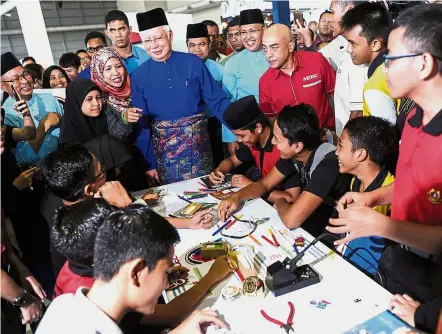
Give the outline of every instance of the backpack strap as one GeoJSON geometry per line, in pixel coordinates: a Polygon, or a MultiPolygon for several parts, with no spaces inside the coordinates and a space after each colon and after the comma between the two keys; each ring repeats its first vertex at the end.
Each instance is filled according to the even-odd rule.
{"type": "Polygon", "coordinates": [[[328,153],[336,151],[336,147],[333,145],[329,143],[324,143],[319,146],[314,155],[313,161],[309,172],[310,178],[316,168],[328,153]]]}

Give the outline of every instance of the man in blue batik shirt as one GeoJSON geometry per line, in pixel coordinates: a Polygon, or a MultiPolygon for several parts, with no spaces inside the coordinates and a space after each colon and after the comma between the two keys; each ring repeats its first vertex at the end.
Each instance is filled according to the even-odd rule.
{"type": "Polygon", "coordinates": [[[12,127],[19,128],[23,127],[23,114],[18,112],[28,109],[35,125],[37,126],[36,138],[30,141],[24,141],[18,142],[15,150],[17,162],[26,165],[33,165],[37,164],[49,154],[57,149],[60,130],[58,126],[60,119],[63,114],[63,109],[57,100],[52,94],[40,93],[39,94],[33,93],[33,88],[34,82],[31,75],[27,72],[11,52],[7,52],[1,56],[1,88],[8,93],[9,96],[2,106],[5,110],[5,124],[12,127]],[[13,90],[18,94],[19,101],[23,101],[18,109],[13,90]]]}
{"type": "Polygon", "coordinates": [[[130,35],[133,28],[129,26],[128,18],[124,12],[117,10],[110,10],[105,17],[105,24],[106,26],[105,33],[109,39],[111,39],[113,47],[116,50],[130,75],[142,64],[149,59],[147,52],[143,49],[133,46],[130,42],[130,35]]]}
{"type": "Polygon", "coordinates": [[[173,32],[171,31],[163,9],[157,8],[150,11],[136,14],[141,38],[144,42],[145,49],[151,58],[135,70],[131,77],[132,99],[133,107],[141,108],[143,115],[138,124],[138,137],[136,143],[144,155],[150,168],[146,174],[151,184],[160,183],[172,183],[208,174],[213,168],[213,161],[204,108],[206,104],[213,114],[223,123],[223,113],[230,104],[226,94],[212,76],[202,60],[190,54],[172,51],[173,32]]]}

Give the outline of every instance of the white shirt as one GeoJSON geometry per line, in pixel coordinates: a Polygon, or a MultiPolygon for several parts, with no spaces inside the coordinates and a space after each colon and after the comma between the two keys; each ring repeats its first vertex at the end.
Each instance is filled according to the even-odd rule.
{"type": "Polygon", "coordinates": [[[362,111],[363,107],[363,89],[367,79],[368,66],[364,65],[354,65],[349,53],[345,52],[342,56],[338,64],[338,68],[336,72],[336,81],[334,99],[336,132],[338,136],[340,136],[346,123],[348,122],[350,115],[352,111],[362,111]]]}
{"type": "Polygon", "coordinates": [[[110,318],[86,297],[88,289],[80,287],[75,294],[64,294],[56,298],[51,304],[38,327],[36,334],[56,334],[60,333],[69,334],[94,334],[98,333],[103,334],[124,334],[116,323],[110,318]]]}
{"type": "Polygon", "coordinates": [[[319,50],[327,60],[334,69],[336,71],[338,67],[343,56],[346,52],[348,44],[347,40],[342,36],[340,35],[333,40],[324,47],[319,50]]]}

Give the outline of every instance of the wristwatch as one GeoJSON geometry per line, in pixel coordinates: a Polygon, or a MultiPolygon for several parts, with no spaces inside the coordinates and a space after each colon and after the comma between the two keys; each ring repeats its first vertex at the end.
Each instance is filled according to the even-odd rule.
{"type": "Polygon", "coordinates": [[[29,305],[33,303],[34,302],[34,298],[25,290],[23,290],[23,293],[17,297],[15,299],[11,304],[17,307],[24,307],[29,305]]]}

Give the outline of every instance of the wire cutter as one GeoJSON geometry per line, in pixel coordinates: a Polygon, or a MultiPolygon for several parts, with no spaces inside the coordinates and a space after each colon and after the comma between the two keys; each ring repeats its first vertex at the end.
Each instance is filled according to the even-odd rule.
{"type": "Polygon", "coordinates": [[[289,334],[291,330],[292,331],[294,332],[294,330],[292,326],[293,324],[293,319],[295,311],[295,309],[293,303],[289,301],[288,303],[290,310],[289,316],[288,316],[286,324],[267,315],[265,311],[262,310],[260,311],[263,317],[270,322],[271,322],[279,326],[285,330],[287,334],[289,334]]]}

